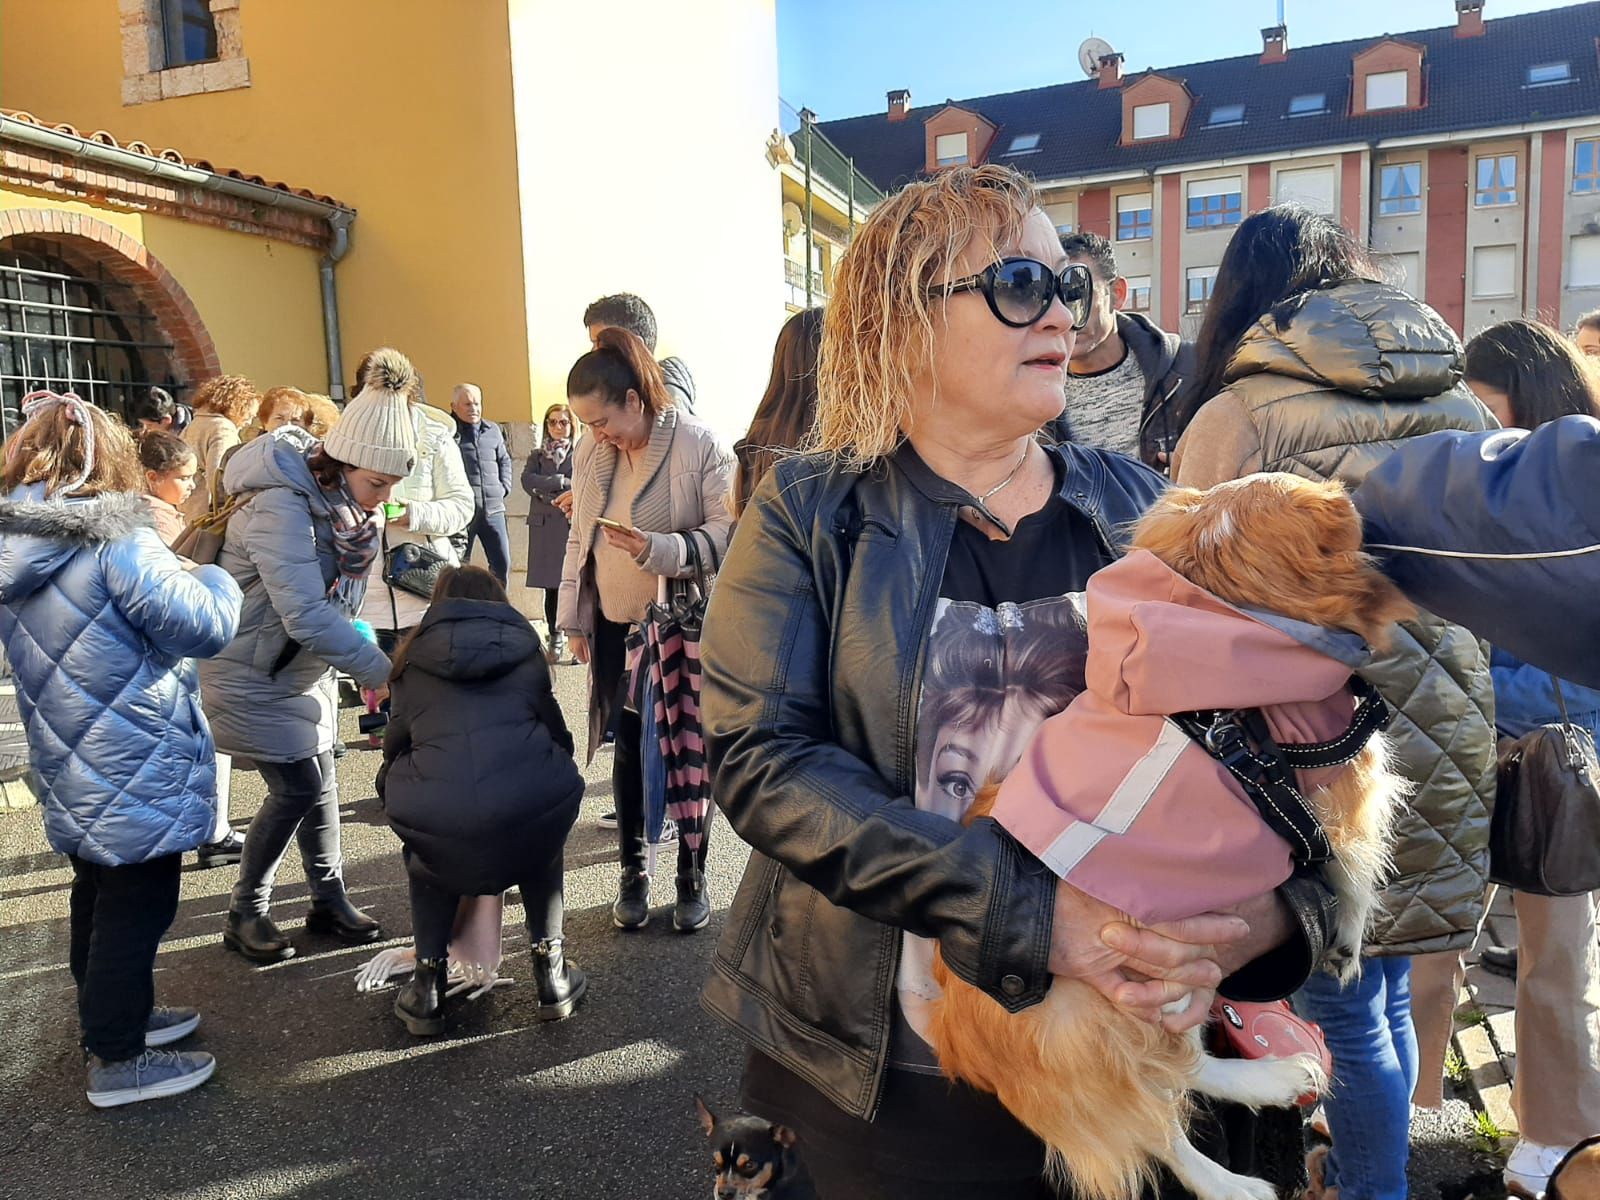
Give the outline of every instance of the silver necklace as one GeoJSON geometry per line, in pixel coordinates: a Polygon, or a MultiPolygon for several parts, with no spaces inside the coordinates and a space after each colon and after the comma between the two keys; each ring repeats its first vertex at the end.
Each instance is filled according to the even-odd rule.
{"type": "Polygon", "coordinates": [[[980,505],[986,504],[991,498],[1010,484],[1015,479],[1023,464],[1027,461],[1029,447],[1025,446],[1023,453],[1018,462],[1007,476],[1001,482],[978,498],[980,505]]]}

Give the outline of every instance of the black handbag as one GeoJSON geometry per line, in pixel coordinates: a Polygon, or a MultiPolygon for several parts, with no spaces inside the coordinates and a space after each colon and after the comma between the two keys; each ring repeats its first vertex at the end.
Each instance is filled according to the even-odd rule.
{"type": "Polygon", "coordinates": [[[392,588],[396,588],[430,601],[439,575],[450,564],[448,560],[427,546],[419,543],[405,542],[385,550],[383,581],[392,588]]]}
{"type": "Polygon", "coordinates": [[[1533,895],[1572,896],[1600,890],[1600,770],[1591,731],[1570,722],[1559,681],[1551,677],[1562,719],[1560,724],[1542,726],[1505,745],[1499,759],[1495,807],[1490,826],[1490,881],[1533,895]]]}

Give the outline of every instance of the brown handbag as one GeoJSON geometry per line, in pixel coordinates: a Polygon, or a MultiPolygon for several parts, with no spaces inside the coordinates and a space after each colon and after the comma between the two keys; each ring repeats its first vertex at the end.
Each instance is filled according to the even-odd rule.
{"type": "Polygon", "coordinates": [[[1559,681],[1551,677],[1562,719],[1561,723],[1540,727],[1507,744],[1500,755],[1495,806],[1490,829],[1490,880],[1529,894],[1552,896],[1582,895],[1600,889],[1600,769],[1591,732],[1570,722],[1559,681]]]}

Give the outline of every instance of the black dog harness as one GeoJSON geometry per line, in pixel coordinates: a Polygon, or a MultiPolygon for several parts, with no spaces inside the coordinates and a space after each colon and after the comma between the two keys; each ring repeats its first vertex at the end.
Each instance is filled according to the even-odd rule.
{"type": "Polygon", "coordinates": [[[1289,844],[1296,866],[1318,866],[1332,859],[1332,849],[1322,825],[1296,785],[1295,771],[1340,766],[1354,760],[1373,735],[1389,727],[1393,713],[1372,685],[1354,675],[1348,684],[1358,701],[1350,727],[1340,736],[1326,742],[1280,746],[1274,742],[1261,709],[1216,710],[1179,713],[1170,718],[1238,781],[1268,826],[1289,844]]]}

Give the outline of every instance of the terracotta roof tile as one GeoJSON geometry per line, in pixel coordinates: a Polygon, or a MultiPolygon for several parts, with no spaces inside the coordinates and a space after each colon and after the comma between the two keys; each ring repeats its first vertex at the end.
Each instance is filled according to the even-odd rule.
{"type": "Polygon", "coordinates": [[[203,159],[187,160],[180,151],[170,147],[155,152],[147,142],[135,140],[122,143],[104,129],[85,135],[68,123],[50,124],[25,111],[0,109],[0,115],[18,121],[144,156],[182,166],[188,166],[226,177],[267,187],[310,200],[339,207],[349,207],[333,197],[278,181],[269,181],[259,175],[234,168],[220,168],[203,159]]]}

